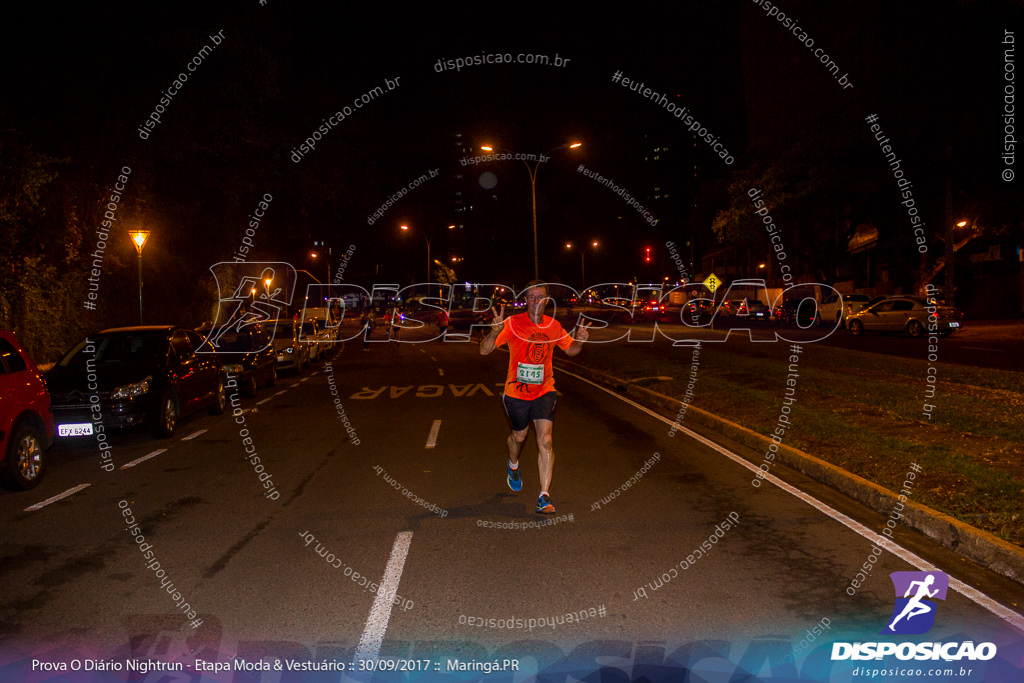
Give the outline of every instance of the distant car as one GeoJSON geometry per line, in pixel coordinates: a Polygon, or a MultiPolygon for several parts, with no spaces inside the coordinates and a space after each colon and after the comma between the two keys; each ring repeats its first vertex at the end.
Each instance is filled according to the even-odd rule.
{"type": "MultiPolygon", "coordinates": [[[[267,387],[275,387],[277,380],[277,361],[271,338],[259,324],[245,325],[240,331],[226,332],[217,339],[216,350],[212,353],[215,363],[219,364],[227,381],[229,374],[245,396],[252,397],[256,395],[257,388],[260,383],[265,383],[267,387]]],[[[202,326],[196,331],[208,340],[212,326],[202,326]]]]}
{"type": "Polygon", "coordinates": [[[656,321],[666,314],[668,308],[663,304],[656,300],[651,300],[636,308],[637,312],[634,317],[638,322],[647,322],[656,321]]]}
{"type": "Polygon", "coordinates": [[[782,323],[794,323],[803,328],[808,328],[816,321],[817,303],[813,298],[794,298],[784,299],[781,305],[777,306],[774,312],[775,320],[782,323]]]}
{"type": "Polygon", "coordinates": [[[716,309],[714,302],[712,300],[699,298],[689,300],[683,304],[681,316],[691,317],[695,315],[712,315],[716,309]]]}
{"type": "Polygon", "coordinates": [[[45,453],[54,441],[55,425],[50,398],[45,380],[32,360],[21,346],[13,332],[0,330],[0,459],[0,478],[6,487],[25,490],[35,487],[41,479],[46,468],[45,453]]]}
{"type": "Polygon", "coordinates": [[[887,298],[864,310],[851,314],[847,320],[848,328],[853,335],[860,335],[866,332],[904,332],[912,336],[919,336],[926,332],[934,331],[942,335],[947,335],[962,327],[963,314],[957,309],[940,305],[929,307],[925,299],[921,297],[905,296],[896,296],[887,298]],[[929,308],[934,309],[935,317],[931,319],[929,308]],[[929,326],[934,324],[934,330],[929,326]]]}
{"type": "Polygon", "coordinates": [[[300,339],[298,325],[290,320],[280,319],[267,322],[265,328],[273,338],[273,345],[276,352],[276,360],[278,369],[294,369],[299,372],[310,366],[310,342],[300,339]]]}
{"type": "Polygon", "coordinates": [[[767,321],[771,319],[771,312],[768,306],[755,299],[742,299],[735,310],[736,317],[743,317],[754,320],[767,321]]]}
{"type": "Polygon", "coordinates": [[[818,325],[830,325],[834,322],[841,322],[840,327],[844,327],[846,320],[850,314],[866,309],[869,305],[870,297],[863,294],[845,294],[833,293],[819,305],[818,325]]]}
{"type": "Polygon", "coordinates": [[[225,383],[220,367],[211,355],[195,353],[204,340],[197,332],[168,325],[115,328],[90,335],[76,343],[45,375],[51,394],[58,437],[93,436],[94,422],[91,406],[98,402],[102,423],[105,429],[121,429],[146,424],[159,438],[170,438],[175,432],[182,418],[206,407],[213,414],[224,413],[227,402],[225,383]]]}

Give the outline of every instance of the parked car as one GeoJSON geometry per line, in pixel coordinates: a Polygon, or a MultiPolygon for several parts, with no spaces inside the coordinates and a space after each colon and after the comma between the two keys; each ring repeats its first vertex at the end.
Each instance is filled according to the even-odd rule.
{"type": "Polygon", "coordinates": [[[924,298],[911,296],[897,296],[887,298],[864,310],[851,314],[846,321],[851,334],[859,335],[865,332],[904,332],[913,336],[919,336],[927,331],[932,331],[930,325],[935,324],[934,331],[942,335],[948,335],[962,326],[963,314],[958,309],[941,305],[929,306],[924,298]],[[935,313],[935,317],[929,321],[930,307],[935,313]]]}
{"type": "Polygon", "coordinates": [[[802,328],[809,328],[816,321],[817,303],[815,299],[803,297],[799,298],[794,297],[784,300],[774,311],[775,321],[785,323],[795,323],[802,328]]]}
{"type": "Polygon", "coordinates": [[[836,321],[840,321],[840,327],[845,327],[846,321],[850,314],[866,309],[870,303],[870,297],[863,294],[845,294],[833,293],[819,305],[817,321],[818,325],[831,324],[836,321]]]}
{"type": "Polygon", "coordinates": [[[299,336],[299,340],[309,345],[310,361],[318,362],[328,355],[331,348],[331,343],[330,333],[316,320],[310,319],[301,323],[299,336]]]}
{"type": "Polygon", "coordinates": [[[266,328],[273,338],[273,344],[276,354],[277,369],[293,369],[300,371],[310,366],[310,342],[299,339],[299,326],[291,320],[280,319],[266,322],[266,328]]]}
{"type": "Polygon", "coordinates": [[[25,490],[35,487],[41,479],[46,468],[45,453],[54,441],[55,424],[46,382],[33,361],[24,350],[13,332],[0,330],[0,459],[0,478],[6,487],[25,490]]]}
{"type": "MultiPolygon", "coordinates": [[[[259,324],[245,325],[240,331],[226,332],[217,339],[216,350],[211,354],[223,372],[226,380],[230,374],[243,394],[248,397],[255,397],[259,383],[265,383],[267,387],[275,387],[277,380],[277,367],[276,354],[269,336],[259,324]]],[[[204,325],[196,330],[207,340],[212,326],[204,325]]]]}
{"type": "Polygon", "coordinates": [[[145,424],[159,438],[169,438],[174,434],[182,418],[204,408],[215,414],[224,413],[227,401],[224,377],[212,354],[195,353],[204,340],[196,331],[165,325],[109,329],[86,337],[73,346],[45,375],[50,389],[58,437],[91,436],[93,432],[92,396],[97,396],[103,429],[122,429],[145,424]]]}

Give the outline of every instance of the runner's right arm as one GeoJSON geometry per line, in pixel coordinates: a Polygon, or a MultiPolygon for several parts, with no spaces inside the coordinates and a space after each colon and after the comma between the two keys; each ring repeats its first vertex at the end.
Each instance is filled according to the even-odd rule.
{"type": "Polygon", "coordinates": [[[491,324],[491,332],[485,337],[480,346],[480,355],[489,355],[496,347],[496,341],[504,325],[504,306],[502,306],[499,312],[495,312],[494,306],[490,309],[494,317],[491,324]]]}

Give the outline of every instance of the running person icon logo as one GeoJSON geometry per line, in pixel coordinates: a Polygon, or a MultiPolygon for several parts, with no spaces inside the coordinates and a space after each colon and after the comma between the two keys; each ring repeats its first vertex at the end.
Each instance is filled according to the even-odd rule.
{"type": "Polygon", "coordinates": [[[895,604],[890,622],[881,634],[902,634],[906,635],[923,634],[932,628],[938,604],[933,600],[945,600],[950,578],[944,572],[934,572],[894,572],[890,574],[896,595],[895,604]]]}

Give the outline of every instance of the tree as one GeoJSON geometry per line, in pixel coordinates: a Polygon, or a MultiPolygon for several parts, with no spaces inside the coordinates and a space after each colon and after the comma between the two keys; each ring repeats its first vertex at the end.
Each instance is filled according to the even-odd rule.
{"type": "Polygon", "coordinates": [[[80,336],[85,319],[80,303],[85,278],[78,254],[84,233],[74,199],[66,185],[57,182],[56,167],[69,163],[67,159],[58,159],[39,152],[23,141],[17,131],[5,131],[0,136],[0,243],[4,244],[0,260],[0,326],[14,331],[38,363],[53,360],[74,337],[80,336]]]}

